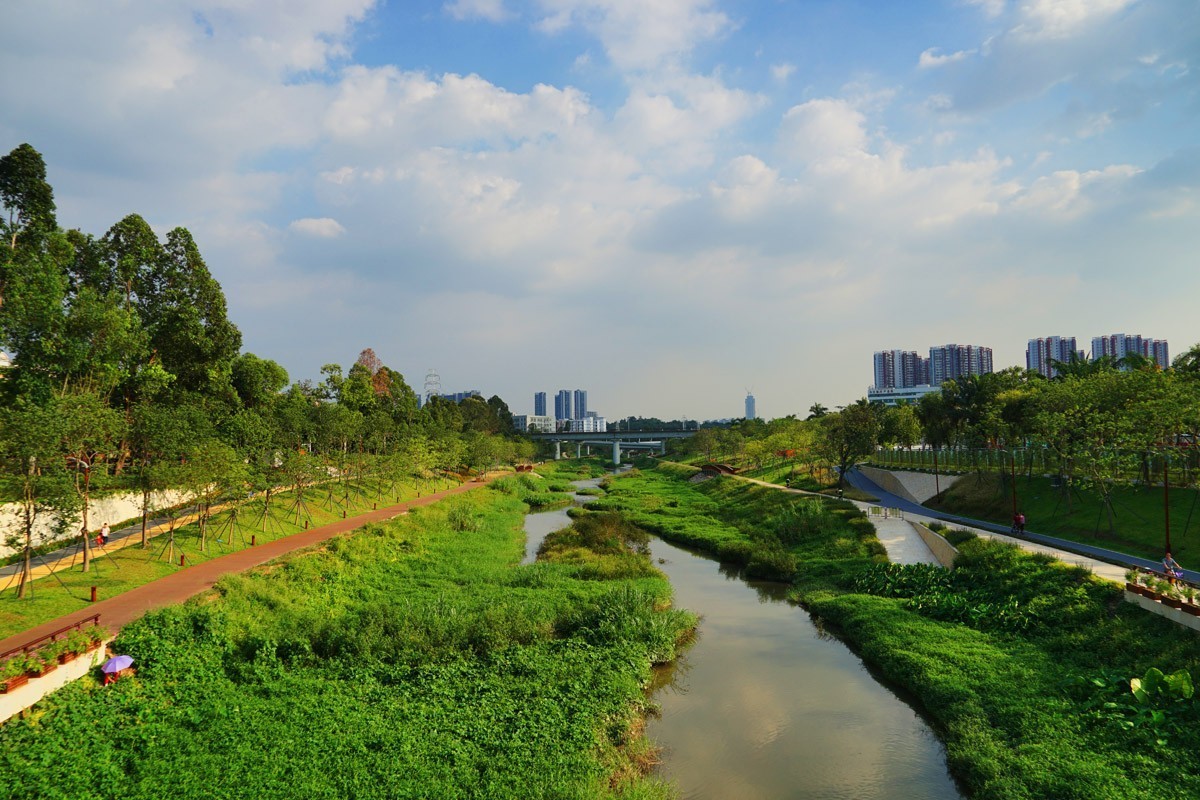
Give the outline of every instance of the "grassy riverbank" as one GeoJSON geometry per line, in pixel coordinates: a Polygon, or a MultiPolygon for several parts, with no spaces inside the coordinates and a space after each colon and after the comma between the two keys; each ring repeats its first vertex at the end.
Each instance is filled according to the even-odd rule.
{"type": "Polygon", "coordinates": [[[136,658],[138,676],[105,689],[87,680],[60,691],[30,717],[0,727],[0,766],[9,796],[22,798],[297,797],[461,798],[663,798],[670,788],[641,776],[651,757],[639,735],[652,663],[673,658],[675,644],[695,623],[690,615],[668,611],[670,587],[643,557],[596,551],[587,565],[555,559],[518,567],[523,550],[521,493],[544,494],[536,478],[507,481],[367,529],[255,571],[221,580],[216,592],[126,626],[116,646],[136,658]]]}
{"type": "Polygon", "coordinates": [[[721,477],[693,485],[685,468],[664,467],[613,480],[603,504],[663,536],[751,566],[768,564],[794,583],[794,595],[891,681],[916,696],[946,742],[950,768],[973,797],[991,800],[1186,798],[1200,797],[1200,713],[1189,676],[1200,676],[1200,644],[1196,634],[1123,602],[1119,588],[1078,569],[982,540],[967,538],[956,571],[881,564],[866,521],[834,501],[810,500],[721,477]],[[1130,678],[1140,678],[1139,695],[1131,691],[1130,678]]]}
{"type": "MultiPolygon", "coordinates": [[[[299,503],[293,490],[274,493],[268,506],[261,492],[255,498],[214,510],[202,539],[199,524],[193,520],[153,535],[146,550],[140,547],[140,536],[116,541],[107,548],[94,548],[90,572],[82,572],[82,555],[33,581],[27,598],[17,598],[17,573],[0,579],[0,639],[89,606],[91,587],[96,585],[99,599],[110,598],[184,569],[257,544],[263,544],[387,505],[404,502],[457,485],[457,481],[444,478],[389,480],[369,477],[361,481],[334,482],[304,489],[299,503]]],[[[32,565],[36,569],[47,562],[35,558],[32,565]]],[[[196,516],[181,509],[179,513],[190,520],[196,516]]],[[[77,538],[65,544],[72,547],[79,542],[77,538]]]]}

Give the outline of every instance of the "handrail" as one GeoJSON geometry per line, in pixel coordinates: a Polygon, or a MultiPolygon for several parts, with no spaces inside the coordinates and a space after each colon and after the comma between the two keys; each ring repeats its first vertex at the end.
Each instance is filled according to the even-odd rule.
{"type": "Polygon", "coordinates": [[[18,652],[28,653],[34,650],[44,642],[49,641],[53,642],[58,636],[71,630],[82,630],[82,626],[86,623],[91,622],[93,626],[98,626],[101,614],[97,613],[72,624],[68,625],[30,641],[25,644],[0,653],[0,661],[18,652]]]}

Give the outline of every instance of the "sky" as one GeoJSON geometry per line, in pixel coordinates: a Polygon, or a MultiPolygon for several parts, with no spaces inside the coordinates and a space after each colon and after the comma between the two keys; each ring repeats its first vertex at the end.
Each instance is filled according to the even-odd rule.
{"type": "Polygon", "coordinates": [[[784,0],[8,0],[0,42],[0,153],[27,141],[45,156],[62,223],[99,236],[128,213],[139,213],[160,233],[187,226],[224,289],[246,350],[284,365],[292,379],[318,378],[323,363],[350,365],[367,346],[420,392],[431,369],[445,390],[499,394],[516,413],[532,413],[535,391],[587,388],[590,407],[611,419],[631,415],[703,419],[741,416],[747,390],[767,419],[854,402],[872,381],[872,352],[958,343],[991,346],[996,367],[1022,365],[1029,338],[1074,335],[1086,351],[1092,337],[1120,332],[1170,340],[1172,357],[1200,341],[1200,3],[1195,0],[948,0],[895,2],[784,0]]]}

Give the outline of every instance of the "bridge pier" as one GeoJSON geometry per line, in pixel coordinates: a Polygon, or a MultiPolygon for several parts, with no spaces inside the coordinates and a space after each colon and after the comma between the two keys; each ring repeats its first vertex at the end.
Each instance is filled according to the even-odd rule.
{"type": "Polygon", "coordinates": [[[561,442],[557,441],[555,443],[555,460],[561,460],[562,456],[561,451],[561,442]]]}
{"type": "Polygon", "coordinates": [[[619,440],[614,440],[612,458],[614,466],[619,466],[621,462],[621,452],[619,440]]]}
{"type": "Polygon", "coordinates": [[[577,443],[576,446],[576,453],[575,458],[577,459],[581,458],[582,454],[582,445],[577,443]]]}

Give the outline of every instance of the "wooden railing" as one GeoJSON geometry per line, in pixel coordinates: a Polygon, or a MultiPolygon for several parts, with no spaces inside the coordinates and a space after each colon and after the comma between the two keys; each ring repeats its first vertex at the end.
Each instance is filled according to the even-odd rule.
{"type": "Polygon", "coordinates": [[[40,647],[43,643],[55,641],[58,636],[73,630],[81,630],[89,623],[94,627],[99,625],[100,614],[98,613],[72,624],[68,625],[30,641],[22,645],[0,653],[0,660],[3,660],[16,653],[28,653],[40,647]]]}

